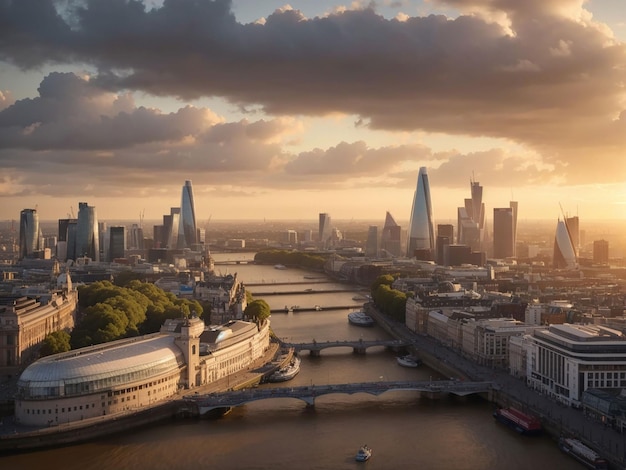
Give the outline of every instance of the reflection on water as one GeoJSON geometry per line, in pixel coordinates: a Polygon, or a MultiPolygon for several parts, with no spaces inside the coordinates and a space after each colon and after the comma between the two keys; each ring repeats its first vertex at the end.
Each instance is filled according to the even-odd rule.
{"type": "MultiPolygon", "coordinates": [[[[235,409],[221,419],[172,421],[85,444],[0,458],[1,469],[62,468],[66,470],[221,469],[358,469],[364,467],[353,460],[359,445],[367,442],[373,449],[373,457],[366,463],[368,470],[383,469],[477,470],[505,468],[509,470],[542,468],[563,469],[582,468],[558,450],[556,444],[547,437],[526,438],[495,422],[491,415],[492,405],[478,398],[452,398],[434,401],[422,397],[416,392],[387,392],[378,397],[365,394],[344,395],[336,394],[318,398],[315,409],[309,409],[297,399],[273,399],[255,402],[235,409]]],[[[272,387],[391,380],[437,380],[446,378],[424,366],[415,369],[403,368],[396,363],[394,353],[381,348],[370,349],[366,355],[355,355],[347,347],[322,351],[320,358],[302,354],[301,372],[292,381],[261,386],[272,387]]],[[[278,336],[292,342],[362,339],[388,339],[387,333],[377,327],[363,328],[348,324],[346,310],[273,314],[271,320],[273,329],[278,336]]],[[[272,266],[228,265],[229,273],[237,272],[245,284],[265,280],[303,279],[306,272],[298,270],[274,270],[272,266]]],[[[344,295],[352,301],[353,292],[342,294],[310,294],[315,304],[326,305],[344,300],[344,295]]],[[[269,305],[293,304],[291,297],[305,298],[305,296],[267,296],[269,305]]]]}

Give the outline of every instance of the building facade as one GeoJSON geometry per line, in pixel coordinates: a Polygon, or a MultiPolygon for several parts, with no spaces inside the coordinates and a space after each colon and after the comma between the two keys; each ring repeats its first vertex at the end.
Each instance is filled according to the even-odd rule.
{"type": "Polygon", "coordinates": [[[270,338],[268,320],[261,325],[241,321],[231,322],[223,326],[209,328],[198,318],[167,320],[160,333],[101,344],[43,358],[29,366],[20,376],[15,404],[15,418],[18,423],[33,426],[49,426],[102,416],[114,415],[121,412],[137,411],[162,402],[176,394],[180,389],[190,389],[210,383],[247,368],[268,351],[270,338]]]}
{"type": "Polygon", "coordinates": [[[78,292],[72,285],[69,274],[64,273],[59,276],[58,289],[51,291],[45,300],[40,296],[24,296],[4,298],[0,298],[0,373],[5,376],[14,374],[25,365],[37,358],[40,344],[47,335],[56,331],[73,329],[78,305],[78,292]]]}
{"type": "Polygon", "coordinates": [[[19,259],[31,257],[40,249],[39,242],[39,217],[37,211],[34,209],[25,209],[20,212],[19,237],[19,259]]]}

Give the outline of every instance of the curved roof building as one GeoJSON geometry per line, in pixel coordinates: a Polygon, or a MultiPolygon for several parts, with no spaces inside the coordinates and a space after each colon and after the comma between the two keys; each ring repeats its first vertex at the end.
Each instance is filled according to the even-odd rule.
{"type": "Polygon", "coordinates": [[[414,256],[415,250],[429,250],[434,253],[435,245],[434,227],[433,220],[430,192],[428,176],[426,167],[421,167],[419,171],[410,218],[408,233],[407,250],[407,256],[410,258],[414,256]]]}
{"type": "Polygon", "coordinates": [[[554,244],[553,267],[556,269],[577,269],[578,265],[575,251],[570,232],[565,221],[559,219],[557,224],[554,244]]]}
{"type": "Polygon", "coordinates": [[[178,372],[185,363],[183,352],[174,344],[175,336],[162,336],[157,333],[156,337],[131,341],[123,340],[42,358],[25,369],[18,382],[18,395],[22,398],[45,398],[78,396],[87,391],[96,393],[109,390],[116,384],[144,379],[170,372],[178,372]]]}
{"type": "Polygon", "coordinates": [[[49,426],[108,416],[140,410],[161,403],[175,395],[180,390],[205,385],[247,368],[255,361],[263,356],[269,347],[269,321],[261,325],[242,321],[231,322],[220,327],[207,328],[202,320],[194,318],[167,320],[159,333],[115,341],[42,358],[26,368],[19,378],[15,404],[15,421],[23,425],[49,426]]]}

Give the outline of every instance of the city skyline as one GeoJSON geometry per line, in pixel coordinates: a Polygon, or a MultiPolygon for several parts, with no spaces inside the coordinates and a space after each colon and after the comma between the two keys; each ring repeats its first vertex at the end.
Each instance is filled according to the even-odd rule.
{"type": "Polygon", "coordinates": [[[463,0],[339,4],[331,1],[283,3],[271,0],[198,2],[146,0],[144,10],[122,1],[114,10],[101,0],[88,0],[79,14],[69,10],[79,3],[25,0],[2,3],[0,15],[7,26],[0,34],[0,137],[0,219],[18,219],[22,209],[37,209],[42,220],[62,219],[85,200],[98,209],[99,219],[156,220],[180,201],[180,183],[193,179],[196,220],[315,219],[319,212],[328,212],[335,219],[383,220],[388,210],[397,221],[409,220],[415,179],[421,166],[428,169],[433,213],[438,221],[455,219],[470,181],[480,181],[485,215],[518,200],[519,220],[559,218],[563,210],[588,220],[609,219],[624,220],[626,167],[622,162],[626,139],[626,12],[617,0],[551,0],[527,2],[463,0]]]}

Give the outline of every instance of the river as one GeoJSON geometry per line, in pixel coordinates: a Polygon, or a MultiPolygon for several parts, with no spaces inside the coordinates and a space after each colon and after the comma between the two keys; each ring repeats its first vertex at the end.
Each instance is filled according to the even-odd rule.
{"type": "MultiPolygon", "coordinates": [[[[492,405],[478,398],[431,400],[420,398],[416,392],[388,392],[378,397],[363,394],[323,396],[317,399],[315,409],[307,409],[302,401],[291,399],[278,399],[255,402],[235,409],[219,420],[178,420],[78,445],[0,457],[0,468],[7,469],[61,468],[65,470],[155,470],[242,469],[259,470],[292,469],[357,469],[367,465],[367,469],[468,469],[575,469],[583,467],[559,451],[555,442],[546,436],[524,437],[496,422],[491,415],[492,405]],[[373,448],[373,456],[366,464],[354,462],[354,454],[364,442],[373,448]]],[[[366,355],[354,355],[349,349],[323,350],[320,357],[302,356],[301,372],[291,382],[262,385],[270,387],[386,380],[436,380],[446,378],[424,366],[414,369],[400,367],[390,351],[370,349],[366,355]]],[[[387,339],[387,334],[377,327],[362,328],[349,325],[346,316],[350,309],[271,314],[272,329],[279,336],[292,342],[362,339],[387,339]]],[[[273,309],[294,305],[306,306],[359,305],[353,297],[364,293],[337,283],[323,284],[325,289],[348,289],[339,293],[314,293],[320,288],[319,279],[311,279],[311,284],[303,284],[301,290],[314,289],[306,294],[275,295],[263,297],[273,309]]],[[[277,270],[270,266],[242,265],[219,265],[216,271],[236,273],[245,284],[265,283],[269,292],[274,282],[301,282],[312,274],[296,269],[277,270]]],[[[259,292],[266,288],[254,286],[250,291],[259,292]]],[[[233,256],[216,254],[217,260],[233,256]]]]}

